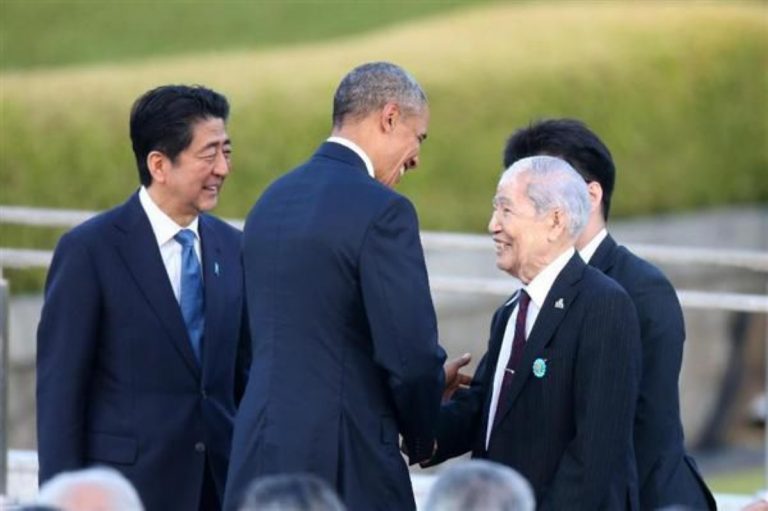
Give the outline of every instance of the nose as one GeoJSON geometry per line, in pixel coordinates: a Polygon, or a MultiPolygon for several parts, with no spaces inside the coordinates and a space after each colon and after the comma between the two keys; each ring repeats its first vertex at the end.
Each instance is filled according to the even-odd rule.
{"type": "Polygon", "coordinates": [[[489,233],[494,234],[498,232],[500,227],[499,228],[499,223],[497,219],[497,214],[495,210],[494,210],[491,215],[488,225],[487,230],[488,228],[489,233]]]}

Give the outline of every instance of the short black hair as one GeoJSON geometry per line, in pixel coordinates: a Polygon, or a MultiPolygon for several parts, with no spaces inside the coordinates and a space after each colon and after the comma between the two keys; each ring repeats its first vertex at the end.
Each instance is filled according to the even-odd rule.
{"type": "Polygon", "coordinates": [[[609,214],[612,195],[615,183],[615,166],[610,151],[597,135],[582,122],[574,119],[563,118],[561,119],[549,119],[533,122],[529,126],[520,129],[511,135],[506,144],[503,156],[503,161],[505,169],[521,158],[538,155],[547,155],[565,159],[588,182],[597,181],[603,190],[602,205],[603,218],[607,221],[609,214]]]}
{"type": "Polygon", "coordinates": [[[141,185],[148,186],[153,182],[147,164],[147,155],[153,151],[160,151],[172,161],[192,143],[194,123],[214,117],[226,121],[229,114],[229,103],[224,95],[202,86],[166,85],[148,91],[134,102],[130,117],[130,134],[133,150],[138,168],[141,185]]]}

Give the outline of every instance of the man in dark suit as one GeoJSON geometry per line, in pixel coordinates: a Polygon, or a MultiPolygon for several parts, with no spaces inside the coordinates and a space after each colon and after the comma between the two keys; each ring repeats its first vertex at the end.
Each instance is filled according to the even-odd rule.
{"type": "Polygon", "coordinates": [[[535,123],[514,133],[506,144],[503,163],[508,166],[518,159],[539,154],[557,156],[569,162],[587,182],[590,199],[590,216],[585,229],[577,241],[576,246],[584,260],[605,273],[621,285],[632,298],[640,321],[642,350],[642,375],[636,413],[634,438],[640,486],[641,509],[653,509],[677,505],[692,509],[715,509],[715,501],[698,471],[694,460],[686,454],[679,407],[678,380],[682,362],[685,333],[682,311],[674,289],[659,269],[617,244],[607,232],[606,227],[615,179],[615,166],[610,152],[603,142],[581,122],[570,119],[554,119],[535,123]]]}
{"type": "Polygon", "coordinates": [[[333,134],[307,162],[272,183],[249,212],[244,231],[244,258],[248,307],[254,354],[251,376],[236,422],[225,509],[234,510],[251,480],[267,474],[307,472],[323,478],[338,492],[349,509],[409,510],[415,507],[408,470],[398,450],[398,434],[402,435],[413,463],[432,455],[434,432],[444,381],[444,352],[438,344],[436,324],[414,206],[392,188],[404,173],[418,165],[420,146],[427,136],[428,108],[423,90],[407,72],[392,64],[379,62],[358,66],[343,79],[334,95],[333,134]]]}
{"type": "Polygon", "coordinates": [[[574,250],[574,243],[587,221],[589,205],[585,183],[567,163],[558,158],[539,156],[516,161],[500,178],[489,228],[496,245],[497,266],[520,280],[524,286],[496,311],[492,321],[488,350],[478,366],[470,390],[459,390],[441,411],[436,456],[429,461],[433,464],[471,450],[474,457],[485,458],[511,466],[525,476],[534,488],[539,510],[598,510],[637,509],[637,485],[632,440],[632,423],[640,371],[639,330],[632,302],[620,286],[599,271],[586,265],[574,250]]]}
{"type": "Polygon", "coordinates": [[[245,385],[250,349],[245,318],[239,231],[204,212],[216,206],[222,185],[230,170],[231,143],[225,129],[230,105],[222,95],[203,87],[163,86],[145,93],[133,106],[129,126],[142,187],[122,205],[101,214],[65,234],[58,243],[47,280],[44,306],[38,332],[37,379],[37,424],[41,483],[61,472],[92,465],[109,465],[123,473],[136,487],[148,511],[219,510],[224,490],[235,410],[245,385]]]}

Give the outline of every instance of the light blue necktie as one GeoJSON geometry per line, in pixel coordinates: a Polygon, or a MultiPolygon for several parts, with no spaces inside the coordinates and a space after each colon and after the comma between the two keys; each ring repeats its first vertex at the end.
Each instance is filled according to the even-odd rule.
{"type": "Polygon", "coordinates": [[[199,364],[201,360],[201,346],[204,327],[203,282],[201,268],[194,249],[195,233],[188,229],[182,229],[173,238],[182,246],[182,253],[180,301],[180,308],[187,328],[192,348],[199,364]]]}

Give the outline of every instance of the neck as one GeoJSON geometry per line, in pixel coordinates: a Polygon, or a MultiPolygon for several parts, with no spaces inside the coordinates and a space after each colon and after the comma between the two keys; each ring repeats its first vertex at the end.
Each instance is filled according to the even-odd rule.
{"type": "Polygon", "coordinates": [[[573,246],[573,240],[563,237],[548,248],[548,252],[533,258],[520,268],[520,275],[515,275],[524,285],[528,285],[531,281],[549,265],[569,248],[573,246]]]}
{"type": "Polygon", "coordinates": [[[182,227],[188,227],[196,217],[198,213],[190,213],[180,212],[175,208],[172,200],[164,195],[159,188],[150,185],[147,189],[148,194],[152,200],[158,207],[162,211],[177,224],[182,227]]]}
{"type": "Polygon", "coordinates": [[[577,250],[583,249],[600,231],[606,227],[606,223],[603,218],[601,213],[591,215],[585,228],[577,240],[575,245],[577,250]]]}

